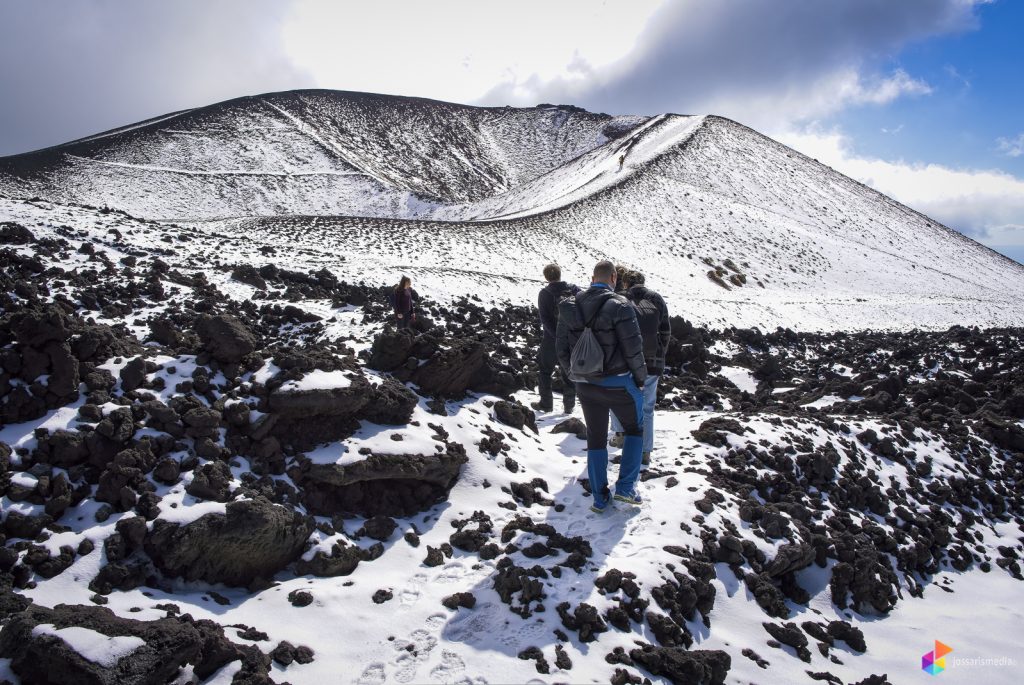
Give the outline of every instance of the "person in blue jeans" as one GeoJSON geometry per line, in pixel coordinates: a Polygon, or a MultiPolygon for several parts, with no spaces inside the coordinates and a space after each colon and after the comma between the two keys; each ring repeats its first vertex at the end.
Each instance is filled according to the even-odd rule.
{"type": "MultiPolygon", "coordinates": [[[[635,308],[643,341],[644,355],[648,376],[643,388],[643,441],[642,464],[649,465],[654,445],[654,414],[657,397],[657,388],[660,377],[664,372],[666,354],[671,337],[671,328],[667,306],[661,295],[645,286],[645,278],[643,274],[635,271],[628,271],[623,278],[625,289],[623,294],[635,308]]],[[[611,419],[612,430],[616,433],[610,442],[613,447],[622,447],[624,435],[622,426],[613,415],[611,419]]]]}
{"type": "Polygon", "coordinates": [[[609,411],[616,416],[623,428],[624,442],[618,478],[615,484],[614,499],[636,505],[642,503],[636,488],[642,457],[642,389],[648,376],[643,354],[643,343],[634,307],[622,295],[615,293],[617,278],[614,263],[602,260],[595,267],[590,288],[560,302],[556,336],[556,350],[560,365],[569,370],[576,387],[576,395],[583,412],[587,430],[588,473],[593,501],[591,509],[599,514],[605,510],[613,497],[608,485],[607,465],[608,461],[607,438],[609,411]],[[572,351],[586,329],[590,329],[601,349],[603,360],[600,372],[583,375],[573,371],[572,351]]]}

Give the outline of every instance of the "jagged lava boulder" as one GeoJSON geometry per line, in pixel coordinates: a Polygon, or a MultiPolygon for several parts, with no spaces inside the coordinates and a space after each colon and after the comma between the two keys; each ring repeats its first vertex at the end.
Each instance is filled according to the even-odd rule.
{"type": "Polygon", "coordinates": [[[295,511],[261,499],[233,501],[225,505],[225,514],[207,514],[190,523],[183,525],[157,519],[145,540],[144,549],[156,566],[166,574],[192,581],[198,580],[235,586],[249,586],[256,578],[269,579],[299,556],[313,528],[311,521],[295,511]]]}
{"type": "Polygon", "coordinates": [[[202,315],[195,321],[195,329],[201,340],[203,349],[219,362],[231,364],[240,362],[244,357],[257,349],[258,341],[251,331],[237,318],[233,316],[221,314],[213,316],[209,315],[202,315]]]}
{"type": "Polygon", "coordinates": [[[307,460],[288,472],[302,491],[302,501],[310,512],[319,515],[333,515],[339,513],[357,513],[363,515],[407,516],[427,508],[446,498],[457,478],[461,467],[467,460],[465,449],[457,443],[449,443],[444,451],[430,455],[408,454],[369,454],[365,460],[345,465],[312,463],[307,460]]]}
{"type": "Polygon", "coordinates": [[[424,394],[457,399],[463,397],[467,390],[489,393],[501,396],[507,396],[519,389],[520,385],[512,374],[498,368],[485,345],[477,340],[459,339],[454,341],[448,349],[440,351],[413,373],[411,380],[416,383],[424,394]]]}
{"type": "Polygon", "coordinates": [[[358,426],[357,417],[373,396],[373,388],[364,376],[352,372],[348,377],[347,383],[341,387],[329,387],[305,389],[296,389],[288,384],[283,385],[270,393],[268,400],[269,412],[278,419],[273,427],[273,435],[285,443],[291,444],[304,451],[312,449],[318,444],[341,439],[351,434],[358,426]]]}
{"type": "Polygon", "coordinates": [[[186,663],[200,663],[205,638],[195,627],[172,618],[146,622],[120,618],[108,609],[101,607],[57,605],[53,610],[34,605],[10,618],[0,634],[0,656],[11,659],[11,669],[26,683],[78,683],[92,685],[120,685],[128,683],[164,683],[173,678],[186,663]],[[84,654],[78,652],[67,640],[73,640],[79,647],[102,640],[105,644],[101,649],[84,654]]]}

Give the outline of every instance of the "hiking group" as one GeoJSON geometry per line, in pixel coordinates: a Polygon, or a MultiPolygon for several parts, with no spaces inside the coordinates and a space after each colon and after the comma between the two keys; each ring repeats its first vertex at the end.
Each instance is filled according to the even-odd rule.
{"type": "MultiPolygon", "coordinates": [[[[665,369],[665,358],[670,338],[669,314],[663,297],[644,286],[644,275],[602,260],[595,265],[590,286],[586,290],[562,280],[560,266],[551,263],[542,270],[547,284],[539,293],[538,306],[542,335],[537,357],[540,399],[531,406],[541,412],[553,411],[553,375],[557,369],[562,385],[562,409],[571,415],[578,400],[586,422],[588,474],[595,512],[602,513],[613,499],[637,505],[642,501],[635,487],[643,464],[649,464],[654,445],[653,419],[658,382],[665,369]],[[612,493],[607,477],[609,415],[614,434],[611,445],[622,448],[618,478],[612,493]]],[[[388,296],[397,327],[410,328],[415,324],[415,306],[419,299],[409,277],[404,275],[388,296]]]]}
{"type": "Polygon", "coordinates": [[[584,416],[587,432],[588,474],[593,501],[592,510],[601,514],[613,499],[636,505],[642,501],[635,487],[643,464],[648,464],[653,447],[653,417],[658,381],[665,369],[665,357],[670,337],[670,322],[665,300],[656,292],[645,287],[643,274],[602,261],[595,265],[591,285],[585,290],[561,280],[561,269],[555,264],[548,265],[543,272],[548,284],[539,292],[538,306],[542,335],[538,356],[540,400],[532,406],[539,411],[553,411],[552,375],[557,367],[563,386],[563,410],[571,414],[578,398],[584,416]],[[612,445],[623,449],[613,495],[607,477],[609,414],[616,434],[612,445]]]}

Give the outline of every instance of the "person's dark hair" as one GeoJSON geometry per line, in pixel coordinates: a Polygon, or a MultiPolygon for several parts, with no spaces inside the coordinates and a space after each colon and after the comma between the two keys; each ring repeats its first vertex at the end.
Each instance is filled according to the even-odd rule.
{"type": "Polygon", "coordinates": [[[545,279],[549,282],[555,282],[561,280],[561,269],[557,264],[551,263],[544,267],[543,272],[545,279]]]}
{"type": "Polygon", "coordinates": [[[593,273],[593,280],[596,282],[601,282],[610,283],[613,275],[617,269],[611,261],[606,260],[602,260],[595,265],[593,273]]]}
{"type": "Polygon", "coordinates": [[[399,283],[395,287],[395,292],[402,290],[409,285],[411,285],[411,279],[407,276],[403,275],[400,279],[399,283]]]}
{"type": "Polygon", "coordinates": [[[645,282],[645,278],[643,274],[637,271],[628,270],[623,277],[623,283],[626,288],[636,285],[643,285],[645,282]]]}

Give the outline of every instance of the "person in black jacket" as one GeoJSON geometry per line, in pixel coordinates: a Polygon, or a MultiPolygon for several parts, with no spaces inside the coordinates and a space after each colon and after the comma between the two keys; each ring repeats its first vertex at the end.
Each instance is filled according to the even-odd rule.
{"type": "Polygon", "coordinates": [[[598,374],[586,377],[573,376],[587,427],[588,457],[588,472],[593,500],[592,510],[603,513],[611,498],[607,474],[608,451],[607,446],[608,417],[610,410],[619,420],[625,433],[624,444],[614,499],[638,505],[642,502],[635,489],[641,465],[642,437],[642,389],[647,377],[642,340],[635,310],[624,297],[614,292],[617,280],[615,266],[609,261],[600,261],[595,267],[591,287],[573,297],[562,300],[559,306],[559,318],[556,333],[556,347],[559,363],[572,372],[571,359],[574,346],[589,326],[603,353],[603,370],[598,374]]]}
{"type": "MultiPolygon", "coordinates": [[[[658,382],[665,369],[665,357],[671,337],[671,328],[667,306],[661,295],[645,286],[644,274],[629,270],[624,277],[626,290],[623,294],[633,305],[637,312],[638,322],[643,340],[644,356],[648,372],[648,377],[643,389],[643,451],[642,464],[649,464],[654,440],[654,429],[653,424],[658,382]]],[[[624,439],[621,425],[612,416],[612,429],[617,432],[610,443],[614,446],[621,446],[624,439]]]]}
{"type": "MultiPolygon", "coordinates": [[[[549,412],[553,410],[552,375],[558,362],[555,347],[555,340],[558,317],[558,303],[560,299],[573,296],[580,291],[579,286],[561,281],[561,268],[556,264],[548,264],[543,271],[544,277],[549,283],[539,291],[538,304],[539,317],[542,330],[542,338],[537,358],[539,379],[538,383],[540,400],[531,405],[535,410],[549,412]]],[[[576,395],[574,384],[569,378],[564,366],[559,365],[559,371],[563,384],[563,409],[565,414],[571,414],[574,408],[576,395]]]]}

